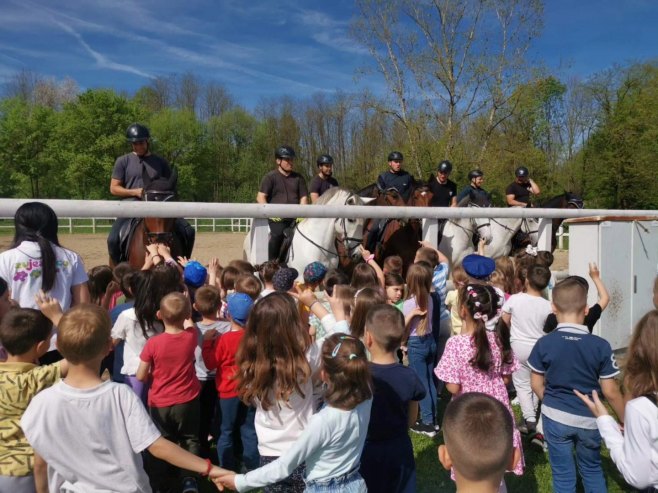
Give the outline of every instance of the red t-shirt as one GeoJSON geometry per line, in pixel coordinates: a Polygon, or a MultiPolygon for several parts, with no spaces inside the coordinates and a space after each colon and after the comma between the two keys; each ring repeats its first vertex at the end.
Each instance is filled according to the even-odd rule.
{"type": "Polygon", "coordinates": [[[235,356],[242,338],[244,334],[244,330],[230,331],[223,334],[218,339],[204,341],[202,350],[202,354],[206,367],[210,370],[216,369],[216,387],[220,398],[230,398],[237,397],[237,381],[233,379],[238,370],[235,360],[235,356]]]}
{"type": "Polygon", "coordinates": [[[189,402],[198,396],[200,392],[200,384],[196,376],[194,351],[197,346],[198,339],[197,328],[191,327],[178,334],[163,333],[148,339],[139,358],[151,366],[152,379],[148,397],[149,406],[159,408],[189,402]]]}

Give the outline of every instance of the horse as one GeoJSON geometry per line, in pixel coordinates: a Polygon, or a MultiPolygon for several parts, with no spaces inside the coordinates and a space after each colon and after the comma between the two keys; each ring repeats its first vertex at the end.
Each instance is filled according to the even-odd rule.
{"type": "MultiPolygon", "coordinates": [[[[451,264],[451,268],[460,264],[465,256],[474,252],[473,237],[482,238],[488,245],[492,240],[491,221],[487,218],[461,218],[457,219],[450,219],[446,222],[438,249],[447,257],[451,264]]],[[[466,196],[463,200],[459,202],[458,207],[482,207],[481,202],[477,202],[477,197],[466,196]]]]}
{"type": "MultiPolygon", "coordinates": [[[[342,218],[306,218],[294,225],[294,234],[286,258],[287,267],[295,268],[301,276],[305,267],[312,262],[319,261],[329,268],[345,267],[360,257],[359,246],[361,245],[364,219],[342,218]]],[[[327,205],[364,205],[359,196],[342,187],[332,187],[320,196],[317,202],[312,207],[327,205]]],[[[249,259],[251,250],[250,239],[248,234],[243,245],[244,258],[249,259]]]]}
{"type": "MultiPolygon", "coordinates": [[[[187,253],[188,255],[192,252],[185,252],[181,240],[174,232],[175,218],[146,217],[142,219],[135,219],[129,223],[131,232],[127,244],[127,255],[128,261],[133,269],[140,270],[144,264],[147,253],[146,246],[152,244],[164,244],[170,248],[172,257],[176,258],[187,253]]],[[[142,201],[149,201],[166,202],[175,199],[176,193],[177,173],[174,168],[169,178],[161,178],[150,181],[144,172],[144,192],[142,196],[142,201]]]]}
{"type": "MultiPolygon", "coordinates": [[[[422,235],[422,222],[418,219],[388,219],[382,224],[382,220],[370,219],[365,222],[363,244],[365,248],[374,250],[375,260],[379,265],[389,256],[396,255],[401,256],[403,263],[403,275],[414,260],[422,235]],[[370,236],[374,234],[378,235],[376,239],[370,236]]],[[[373,184],[356,193],[377,193],[375,200],[370,204],[377,205],[400,207],[408,206],[417,207],[428,207],[433,195],[428,185],[418,182],[413,190],[407,203],[395,188],[380,190],[373,184]]]]}
{"type": "Polygon", "coordinates": [[[518,243],[522,249],[529,244],[533,246],[537,246],[538,240],[539,220],[536,218],[491,218],[492,237],[493,237],[491,244],[487,247],[486,252],[487,256],[494,258],[509,255],[518,243]],[[516,243],[513,239],[521,237],[516,243]]]}
{"type": "MultiPolygon", "coordinates": [[[[546,208],[575,209],[584,209],[584,200],[579,196],[571,192],[564,192],[564,193],[551,198],[542,203],[539,207],[546,208]]],[[[555,250],[557,246],[557,232],[559,228],[564,220],[564,218],[552,218],[552,225],[551,252],[555,250]]]]}

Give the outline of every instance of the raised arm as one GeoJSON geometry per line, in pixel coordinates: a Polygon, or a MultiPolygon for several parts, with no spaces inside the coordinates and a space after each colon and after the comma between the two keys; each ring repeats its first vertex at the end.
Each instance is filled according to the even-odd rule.
{"type": "Polygon", "coordinates": [[[589,274],[597,290],[598,298],[598,303],[601,308],[601,310],[605,310],[610,300],[609,294],[603,282],[600,277],[600,272],[596,263],[589,263],[589,274]]]}

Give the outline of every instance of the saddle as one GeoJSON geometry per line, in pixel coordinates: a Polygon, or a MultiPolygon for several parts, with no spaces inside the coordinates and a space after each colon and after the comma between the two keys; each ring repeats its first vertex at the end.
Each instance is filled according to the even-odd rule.
{"type": "Polygon", "coordinates": [[[140,218],[132,218],[129,220],[124,222],[121,226],[119,230],[119,261],[123,262],[128,260],[128,253],[132,238],[137,226],[142,219],[140,218]]]}

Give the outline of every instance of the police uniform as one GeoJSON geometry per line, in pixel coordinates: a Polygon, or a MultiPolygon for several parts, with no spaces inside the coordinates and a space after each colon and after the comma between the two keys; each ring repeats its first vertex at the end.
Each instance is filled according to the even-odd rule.
{"type": "Polygon", "coordinates": [[[414,177],[406,171],[402,170],[396,173],[389,171],[380,174],[377,180],[377,185],[383,190],[394,188],[400,193],[405,202],[409,199],[412,189],[415,183],[414,177]]]}

